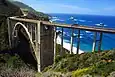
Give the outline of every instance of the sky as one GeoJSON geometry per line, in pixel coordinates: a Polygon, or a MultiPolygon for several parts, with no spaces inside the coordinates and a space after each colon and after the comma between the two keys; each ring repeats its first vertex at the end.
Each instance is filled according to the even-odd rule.
{"type": "Polygon", "coordinates": [[[30,6],[36,10],[41,12],[48,13],[61,13],[76,14],[84,14],[99,15],[110,15],[115,16],[115,0],[17,0],[15,1],[20,1],[30,6]]]}

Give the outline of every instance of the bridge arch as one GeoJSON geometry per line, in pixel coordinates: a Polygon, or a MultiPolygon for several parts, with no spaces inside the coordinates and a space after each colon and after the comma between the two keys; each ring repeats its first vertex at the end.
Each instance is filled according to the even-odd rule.
{"type": "MultiPolygon", "coordinates": [[[[36,58],[34,54],[35,53],[35,46],[34,46],[34,43],[32,42],[32,38],[28,30],[28,28],[22,23],[21,22],[17,22],[14,27],[12,32],[12,37],[13,37],[13,39],[15,39],[15,32],[17,30],[18,32],[17,33],[19,32],[20,29],[22,28],[24,30],[24,33],[23,34],[29,42],[29,45],[30,45],[31,53],[36,61],[36,58]]],[[[17,36],[18,36],[18,35],[17,36]]],[[[18,37],[17,38],[18,38],[18,37]]]]}
{"type": "Polygon", "coordinates": [[[15,31],[17,28],[17,30],[21,27],[24,29],[27,34],[27,36],[30,40],[32,43],[32,39],[28,30],[25,25],[20,22],[17,22],[14,27],[12,33],[13,38],[14,36],[15,31]]]}

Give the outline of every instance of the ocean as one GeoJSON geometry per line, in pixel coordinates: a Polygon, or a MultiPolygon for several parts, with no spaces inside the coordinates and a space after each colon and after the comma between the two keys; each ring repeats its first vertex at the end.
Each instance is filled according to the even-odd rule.
{"type": "MultiPolygon", "coordinates": [[[[50,19],[54,22],[58,23],[73,24],[78,24],[88,26],[97,26],[101,23],[103,23],[105,28],[115,28],[115,16],[107,16],[93,15],[89,15],[73,14],[55,14],[57,13],[53,14],[55,13],[51,14],[52,13],[48,14],[53,17],[50,19]]],[[[81,31],[80,40],[80,50],[86,52],[90,52],[92,51],[93,39],[94,32],[92,32],[83,30],[81,31]]],[[[103,33],[102,49],[103,50],[107,50],[114,49],[115,47],[115,34],[113,34],[103,33]]],[[[70,46],[71,34],[71,29],[65,28],[64,29],[64,42],[65,48],[68,48],[68,46],[65,46],[69,44],[70,46]]],[[[73,45],[75,49],[77,46],[77,37],[74,37],[73,41],[74,39],[73,45]]],[[[57,27],[57,31],[61,31],[61,28],[59,27],[57,27]]],[[[74,30],[74,35],[77,35],[77,30],[74,30]]],[[[97,41],[98,39],[100,37],[97,37],[97,41]]],[[[61,36],[62,35],[58,36],[61,37],[61,36]]],[[[96,49],[97,51],[97,46],[96,49]]]]}

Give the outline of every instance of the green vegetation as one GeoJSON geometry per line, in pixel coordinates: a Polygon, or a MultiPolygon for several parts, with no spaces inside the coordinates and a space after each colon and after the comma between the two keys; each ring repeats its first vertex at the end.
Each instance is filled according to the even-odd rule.
{"type": "Polygon", "coordinates": [[[7,1],[6,2],[9,7],[6,7],[6,5],[2,3],[1,2],[3,1],[0,1],[0,4],[2,4],[0,7],[0,9],[3,9],[1,10],[0,11],[0,51],[4,50],[9,49],[8,44],[8,30],[7,21],[7,17],[12,16],[17,16],[15,15],[19,16],[22,15],[22,14],[19,8],[11,3],[7,1]]]}
{"type": "MultiPolygon", "coordinates": [[[[56,53],[57,57],[59,54],[60,56],[61,46],[60,44],[56,44],[56,53]]],[[[63,48],[63,55],[68,54],[69,54],[69,51],[67,49],[63,48]]]]}
{"type": "Polygon", "coordinates": [[[69,73],[70,74],[66,77],[70,76],[75,77],[86,77],[84,76],[88,77],[86,76],[91,77],[89,76],[93,77],[97,76],[98,77],[106,77],[112,75],[114,75],[110,77],[114,77],[115,76],[114,72],[115,74],[115,50],[110,50],[112,51],[108,51],[97,53],[98,52],[90,53],[86,53],[78,55],[71,54],[73,55],[68,54],[63,56],[64,57],[58,56],[56,59],[54,64],[48,68],[47,69],[47,70],[45,68],[46,73],[47,71],[49,72],[59,72],[63,74],[61,75],[65,74],[69,73]]]}
{"type": "MultiPolygon", "coordinates": [[[[92,76],[99,76],[103,77],[108,76],[111,72],[115,71],[115,65],[114,67],[115,63],[115,62],[99,62],[101,63],[97,63],[96,65],[89,67],[81,69],[79,69],[73,72],[73,77],[82,77],[84,75],[88,74],[92,76]]],[[[114,74],[114,76],[115,76],[115,75],[114,74]]]]}
{"type": "Polygon", "coordinates": [[[4,54],[0,54],[0,76],[3,77],[35,77],[35,73],[37,73],[33,70],[35,70],[34,67],[30,66],[29,64],[26,64],[22,61],[24,60],[21,60],[19,56],[15,54],[15,55],[4,54]]]}
{"type": "Polygon", "coordinates": [[[7,77],[11,76],[28,77],[28,76],[31,77],[36,77],[34,76],[39,77],[114,77],[115,75],[115,50],[109,50],[111,51],[107,51],[98,53],[96,52],[92,53],[76,54],[77,55],[73,54],[67,54],[63,56],[62,57],[58,55],[55,60],[55,63],[51,66],[47,67],[43,72],[44,73],[36,73],[35,68],[29,65],[30,64],[25,64],[20,58],[18,55],[0,54],[0,75],[3,76],[7,77]]]}
{"type": "Polygon", "coordinates": [[[28,77],[28,76],[31,77],[36,77],[34,76],[39,77],[114,77],[115,75],[115,50],[110,50],[112,51],[107,51],[98,53],[94,52],[96,53],[86,53],[78,55],[71,54],[71,55],[69,54],[65,55],[62,57],[58,55],[55,60],[55,63],[51,66],[47,67],[42,73],[38,73],[36,72],[34,67],[30,66],[29,64],[25,64],[20,58],[18,55],[0,54],[0,75],[3,76],[7,77],[11,76],[28,77]]]}
{"type": "Polygon", "coordinates": [[[7,27],[8,26],[2,26],[5,25],[6,21],[5,22],[5,17],[0,17],[1,18],[0,21],[1,19],[0,24],[0,51],[6,49],[8,49],[8,41],[5,40],[8,40],[8,35],[7,37],[8,33],[7,35],[7,29],[6,31],[7,27]]]}
{"type": "Polygon", "coordinates": [[[73,72],[72,76],[74,77],[83,76],[85,74],[86,74],[93,69],[92,67],[88,67],[88,68],[79,69],[73,72]]]}

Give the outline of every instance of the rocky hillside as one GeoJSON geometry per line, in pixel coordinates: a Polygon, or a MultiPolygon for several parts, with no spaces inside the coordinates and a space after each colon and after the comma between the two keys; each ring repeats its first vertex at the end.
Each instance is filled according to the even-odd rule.
{"type": "Polygon", "coordinates": [[[7,49],[9,49],[8,46],[8,34],[7,30],[8,32],[7,27],[7,19],[6,21],[7,17],[16,16],[21,16],[24,14],[22,13],[27,13],[27,17],[26,15],[25,18],[35,19],[39,20],[43,20],[48,21],[49,20],[48,15],[45,14],[34,10],[34,9],[23,3],[17,1],[9,0],[0,0],[0,51],[7,49]]]}
{"type": "MultiPolygon", "coordinates": [[[[32,15],[34,19],[40,20],[44,20],[48,21],[49,19],[48,20],[48,15],[41,12],[39,12],[35,10],[31,7],[21,2],[15,1],[11,1],[12,3],[21,8],[21,9],[24,13],[28,13],[27,19],[28,18],[32,18],[32,15]]],[[[38,8],[39,8],[39,7],[38,6],[38,8]]]]}
{"type": "Polygon", "coordinates": [[[8,29],[7,22],[7,17],[14,16],[19,16],[23,15],[22,12],[19,7],[6,0],[7,1],[3,0],[0,0],[0,51],[6,49],[8,49],[8,32],[7,27],[8,29]]]}
{"type": "Polygon", "coordinates": [[[11,2],[21,8],[30,10],[31,11],[36,11],[34,9],[23,3],[18,1],[11,1],[11,2]]]}
{"type": "Polygon", "coordinates": [[[15,54],[16,55],[4,54],[0,54],[0,77],[35,77],[35,74],[36,72],[34,67],[30,65],[25,63],[20,57],[21,56],[19,56],[15,54]]]}

